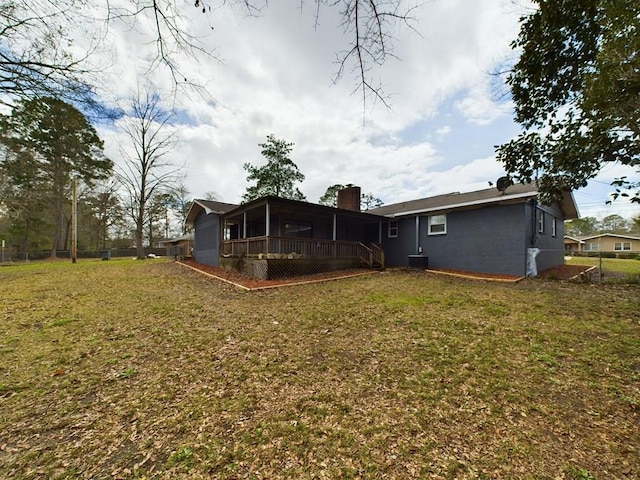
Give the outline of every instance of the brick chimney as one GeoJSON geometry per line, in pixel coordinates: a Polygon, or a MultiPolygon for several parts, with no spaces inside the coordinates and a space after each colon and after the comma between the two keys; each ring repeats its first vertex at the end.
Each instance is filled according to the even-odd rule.
{"type": "Polygon", "coordinates": [[[361,191],[360,187],[356,186],[350,184],[338,192],[337,203],[338,208],[350,210],[355,211],[360,211],[361,199],[361,191]]]}

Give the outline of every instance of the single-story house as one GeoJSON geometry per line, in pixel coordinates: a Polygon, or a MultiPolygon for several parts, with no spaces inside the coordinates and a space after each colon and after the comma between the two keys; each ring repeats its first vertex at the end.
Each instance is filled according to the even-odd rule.
{"type": "Polygon", "coordinates": [[[583,253],[606,252],[640,254],[640,236],[624,234],[603,233],[595,235],[571,237],[566,235],[564,239],[565,251],[568,253],[583,253]]]}
{"type": "Polygon", "coordinates": [[[186,216],[185,223],[194,228],[194,241],[192,249],[192,258],[196,261],[203,264],[213,266],[218,266],[221,253],[220,248],[224,231],[225,233],[224,224],[222,218],[225,213],[238,207],[237,205],[214,201],[204,200],[194,200],[186,216]]]}
{"type": "Polygon", "coordinates": [[[538,204],[536,187],[530,185],[512,185],[500,190],[493,188],[467,193],[454,193],[388,205],[364,212],[360,212],[360,187],[350,186],[339,192],[337,208],[275,197],[264,197],[241,205],[195,200],[187,216],[187,223],[195,228],[194,259],[201,263],[238,269],[257,278],[268,278],[359,266],[383,268],[387,266],[421,266],[433,268],[521,276],[562,264],[564,257],[564,220],[578,217],[577,209],[572,195],[568,192],[561,201],[549,206],[538,204]]]}
{"type": "Polygon", "coordinates": [[[185,221],[195,228],[194,260],[204,264],[236,269],[258,278],[272,278],[306,274],[362,266],[384,268],[383,252],[379,247],[386,218],[359,211],[360,199],[360,188],[354,187],[343,191],[337,208],[271,196],[264,197],[239,205],[201,200],[194,200],[185,221]]]}
{"type": "Polygon", "coordinates": [[[193,247],[194,239],[193,233],[188,233],[179,237],[168,239],[163,242],[161,246],[168,248],[168,255],[176,258],[183,259],[191,256],[191,252],[193,247]]]}
{"type": "Polygon", "coordinates": [[[566,254],[577,253],[581,251],[581,246],[582,240],[579,238],[574,236],[564,235],[564,249],[566,254]]]}
{"type": "Polygon", "coordinates": [[[539,204],[536,186],[529,184],[515,184],[501,189],[491,188],[465,193],[457,192],[379,207],[370,212],[388,218],[386,235],[382,243],[388,265],[407,265],[418,256],[428,257],[428,268],[520,276],[533,275],[538,271],[564,264],[564,220],[578,218],[578,212],[572,193],[566,193],[560,201],[550,205],[539,204]]]}

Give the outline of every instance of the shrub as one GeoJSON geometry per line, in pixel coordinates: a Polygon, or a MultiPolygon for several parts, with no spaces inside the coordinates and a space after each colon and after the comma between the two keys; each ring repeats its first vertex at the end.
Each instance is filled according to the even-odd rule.
{"type": "Polygon", "coordinates": [[[640,255],[635,253],[619,253],[618,255],[617,253],[617,258],[624,259],[631,259],[640,260],[640,255]]]}

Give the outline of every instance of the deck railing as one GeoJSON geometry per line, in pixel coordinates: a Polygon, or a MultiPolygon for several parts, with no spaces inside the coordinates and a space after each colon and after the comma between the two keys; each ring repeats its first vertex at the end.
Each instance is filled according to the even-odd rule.
{"type": "Polygon", "coordinates": [[[271,254],[280,254],[314,258],[361,258],[369,264],[373,265],[372,261],[377,259],[380,264],[384,266],[384,254],[379,247],[369,248],[359,242],[351,241],[338,241],[318,239],[265,236],[242,239],[224,241],[222,245],[222,255],[236,257],[243,256],[255,256],[271,254]],[[380,254],[382,258],[380,263],[380,254]]]}

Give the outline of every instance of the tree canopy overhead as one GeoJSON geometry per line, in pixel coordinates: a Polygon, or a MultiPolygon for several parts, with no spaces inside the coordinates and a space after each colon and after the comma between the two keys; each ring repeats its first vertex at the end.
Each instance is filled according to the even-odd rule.
{"type": "MultiPolygon", "coordinates": [[[[542,199],[548,201],[559,197],[563,191],[585,187],[589,179],[594,178],[605,164],[616,163],[636,168],[640,165],[640,2],[632,0],[533,0],[538,9],[521,19],[521,31],[511,47],[521,51],[520,58],[507,78],[515,106],[515,120],[522,125],[523,131],[517,138],[497,148],[498,157],[514,180],[525,182],[538,181],[542,199]]],[[[613,183],[618,187],[615,196],[630,196],[633,201],[640,202],[640,180],[623,177],[613,183]]]]}
{"type": "MultiPolygon", "coordinates": [[[[155,73],[158,68],[165,68],[171,75],[175,85],[203,86],[195,83],[192,74],[182,61],[186,57],[209,61],[216,58],[213,52],[218,45],[195,31],[189,21],[199,16],[212,25],[220,9],[229,4],[250,16],[257,16],[268,4],[267,0],[197,0],[191,3],[168,0],[58,0],[32,3],[15,0],[4,0],[0,6],[0,102],[7,102],[9,98],[29,98],[35,95],[55,96],[72,102],[85,101],[92,103],[93,89],[102,69],[87,61],[100,49],[110,28],[118,24],[141,35],[143,44],[155,47],[155,52],[148,52],[143,55],[148,62],[148,73],[155,73]],[[85,44],[78,44],[77,37],[85,38],[85,44]]],[[[375,82],[371,70],[393,56],[393,33],[400,23],[411,27],[414,1],[388,0],[316,0],[310,8],[314,9],[318,28],[322,9],[338,9],[342,19],[341,25],[348,42],[336,55],[337,70],[335,80],[352,73],[356,84],[355,90],[360,92],[364,101],[371,97],[386,104],[387,99],[380,84],[375,82]]]]}

